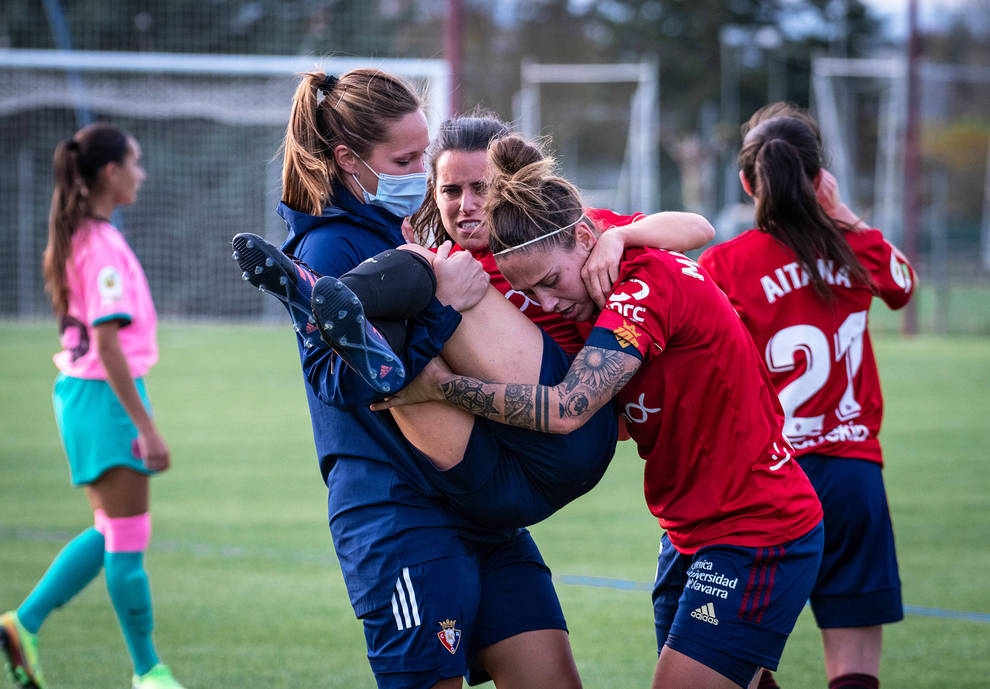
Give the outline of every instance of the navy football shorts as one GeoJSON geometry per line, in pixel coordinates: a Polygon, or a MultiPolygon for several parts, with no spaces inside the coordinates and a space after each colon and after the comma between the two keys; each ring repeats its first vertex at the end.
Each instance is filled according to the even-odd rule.
{"type": "Polygon", "coordinates": [[[487,674],[475,661],[479,651],[495,643],[524,632],[548,629],[567,629],[563,614],[550,574],[529,532],[521,529],[511,540],[496,545],[470,544],[463,555],[446,557],[400,567],[398,571],[385,575],[396,579],[391,603],[363,616],[368,655],[379,689],[427,689],[442,680],[465,675],[471,685],[489,681],[487,674]]]}
{"type": "Polygon", "coordinates": [[[821,568],[810,601],[819,628],[846,628],[878,625],[903,620],[903,609],[893,530],[880,465],[872,461],[817,455],[806,455],[798,459],[818,494],[823,507],[826,538],[821,568]]]}
{"type": "Polygon", "coordinates": [[[803,536],[783,545],[757,548],[723,545],[705,547],[693,555],[680,554],[671,544],[666,534],[662,537],[653,595],[658,654],[666,645],[746,687],[760,667],[776,669],[787,638],[807,600],[818,572],[823,542],[823,528],[820,524],[803,536]]]}

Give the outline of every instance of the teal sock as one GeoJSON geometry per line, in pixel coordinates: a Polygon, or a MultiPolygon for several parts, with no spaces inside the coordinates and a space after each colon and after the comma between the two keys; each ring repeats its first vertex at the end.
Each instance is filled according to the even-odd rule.
{"type": "Polygon", "coordinates": [[[108,590],[137,675],[143,675],[159,662],[152,639],[153,620],[150,588],[148,578],[143,566],[143,552],[125,552],[115,553],[107,552],[105,559],[105,575],[108,590]]]}
{"type": "Polygon", "coordinates": [[[104,561],[104,536],[92,527],[80,533],[61,550],[34,588],[17,610],[17,616],[27,631],[37,633],[48,616],[53,610],[67,603],[90,583],[99,573],[104,561]]]}

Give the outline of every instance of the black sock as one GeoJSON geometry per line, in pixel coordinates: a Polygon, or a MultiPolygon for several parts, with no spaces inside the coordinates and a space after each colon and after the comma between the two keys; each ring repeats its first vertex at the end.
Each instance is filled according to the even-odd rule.
{"type": "Polygon", "coordinates": [[[376,323],[387,321],[403,321],[417,314],[428,306],[434,295],[436,287],[436,279],[429,261],[414,252],[392,249],[381,253],[363,262],[339,278],[361,301],[366,317],[376,323]]]}
{"type": "Polygon", "coordinates": [[[879,689],[879,682],[878,678],[870,675],[857,673],[852,673],[837,677],[831,680],[828,685],[828,689],[879,689]]]}
{"type": "Polygon", "coordinates": [[[763,669],[761,675],[757,689],[780,689],[779,685],[776,682],[770,670],[763,669]]]}

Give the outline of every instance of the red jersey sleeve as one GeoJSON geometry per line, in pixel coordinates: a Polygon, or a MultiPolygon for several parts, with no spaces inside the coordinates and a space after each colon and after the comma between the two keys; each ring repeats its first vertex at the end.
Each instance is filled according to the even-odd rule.
{"type": "Polygon", "coordinates": [[[684,305],[678,286],[672,284],[672,278],[679,271],[670,269],[666,264],[661,270],[654,263],[667,264],[682,260],[681,270],[686,273],[696,272],[696,266],[692,260],[674,253],[646,250],[635,250],[626,253],[633,258],[623,263],[623,269],[606,305],[593,326],[613,333],[619,348],[634,347],[644,359],[653,354],[662,352],[675,329],[675,324],[683,320],[683,314],[676,313],[684,305]]]}
{"type": "Polygon", "coordinates": [[[870,273],[879,298],[883,300],[888,307],[895,310],[903,307],[910,299],[915,289],[917,282],[916,274],[907,259],[899,250],[886,240],[879,230],[870,229],[861,231],[850,231],[846,233],[847,240],[866,270],[870,273]]]}
{"type": "Polygon", "coordinates": [[[585,215],[595,223],[599,230],[604,231],[612,228],[628,225],[645,217],[643,213],[636,213],[632,215],[622,215],[608,209],[592,208],[585,208],[585,215]]]}

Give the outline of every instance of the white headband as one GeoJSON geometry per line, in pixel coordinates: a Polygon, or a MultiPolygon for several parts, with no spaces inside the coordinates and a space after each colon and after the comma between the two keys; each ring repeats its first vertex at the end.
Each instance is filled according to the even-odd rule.
{"type": "Polygon", "coordinates": [[[565,226],[561,227],[515,246],[509,247],[494,254],[494,256],[500,256],[535,243],[543,240],[573,227],[581,222],[584,218],[584,214],[582,213],[577,220],[565,226]]]}

